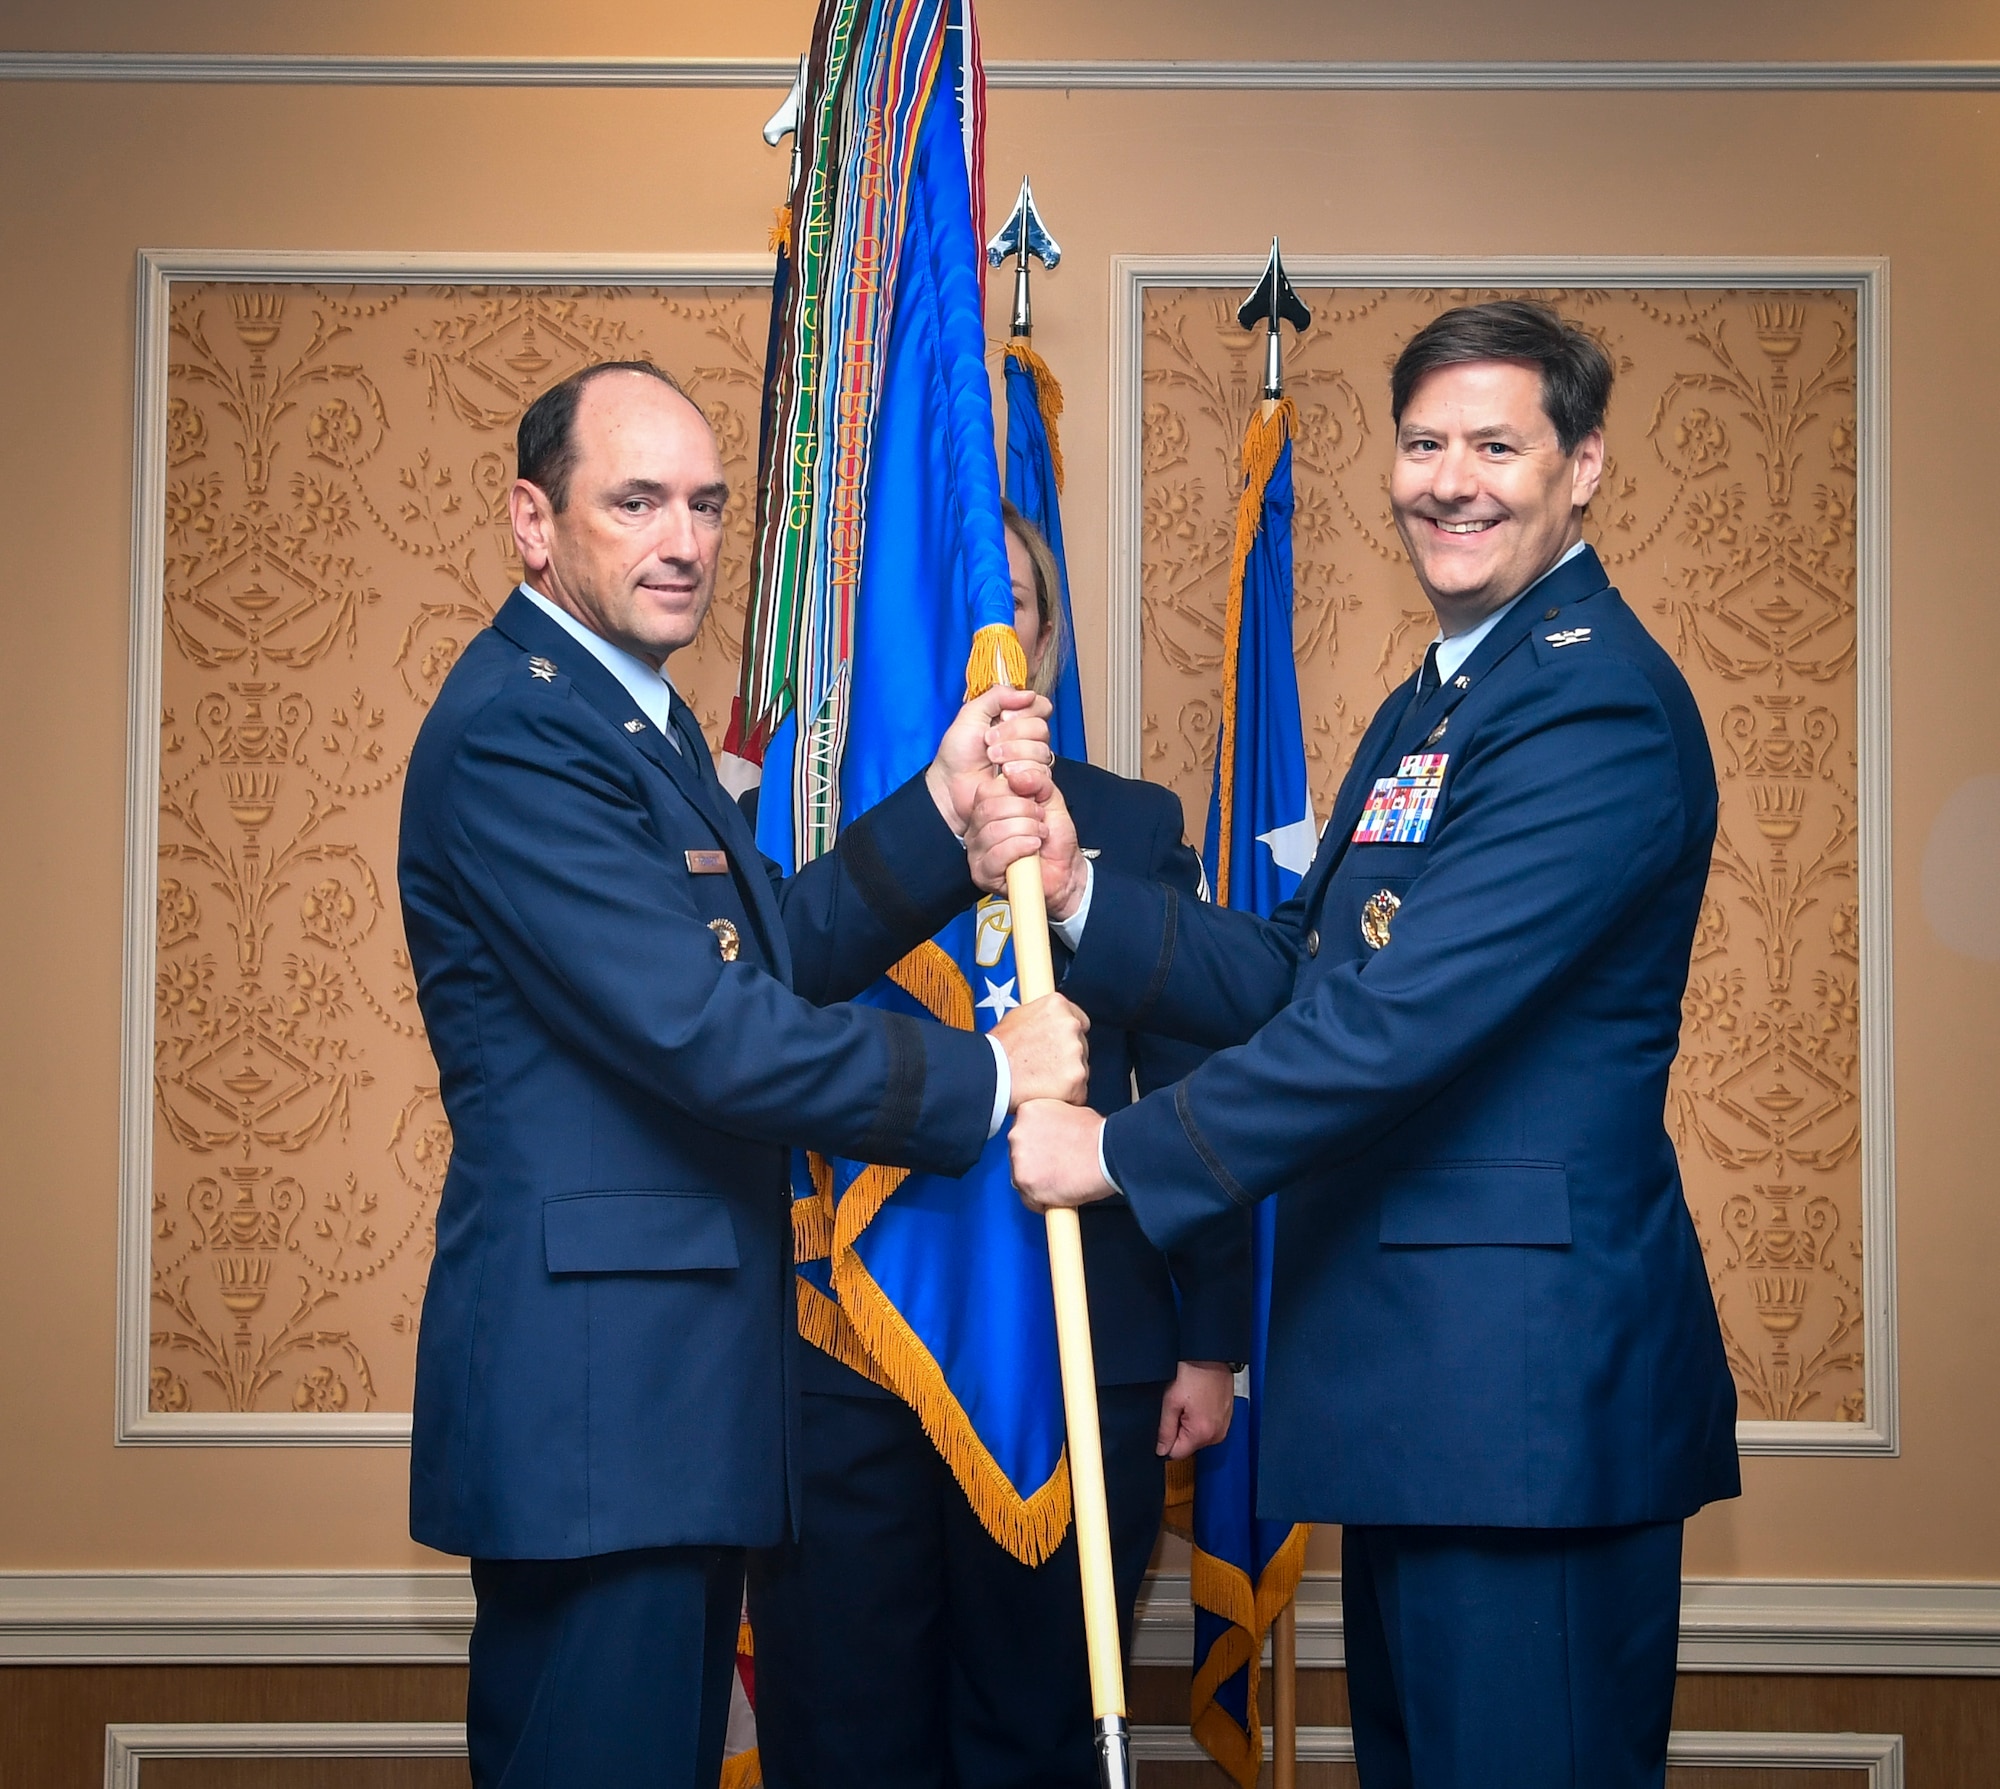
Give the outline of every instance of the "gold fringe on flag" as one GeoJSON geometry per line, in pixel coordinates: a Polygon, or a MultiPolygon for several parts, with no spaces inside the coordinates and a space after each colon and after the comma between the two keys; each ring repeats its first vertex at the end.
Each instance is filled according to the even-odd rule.
{"type": "Polygon", "coordinates": [[[762,1779],[759,1752],[756,1747],[724,1760],[718,1782],[718,1789],[761,1789],[762,1779]]]}
{"type": "MultiPolygon", "coordinates": [[[[1070,1524],[1071,1492],[1067,1450],[1062,1451],[1048,1480],[1024,1499],[995,1461],[952,1392],[938,1363],[852,1251],[837,1256],[833,1274],[841,1303],[887,1384],[911,1407],[987,1532],[1013,1556],[1031,1567],[1041,1564],[1057,1549],[1070,1524]]],[[[855,1194],[851,1187],[842,1208],[855,1194]]]]}
{"type": "Polygon", "coordinates": [[[1277,1614],[1295,1595],[1302,1578],[1310,1524],[1296,1524],[1268,1563],[1254,1590],[1245,1571],[1196,1547],[1191,1564],[1191,1601],[1201,1608],[1231,1623],[1196,1669],[1190,1691],[1190,1730],[1199,1743],[1242,1789],[1255,1789],[1262,1758],[1262,1723],[1256,1714],[1264,1639],[1277,1614]],[[1216,1703],[1216,1692],[1240,1669],[1247,1670],[1246,1697],[1253,1717],[1247,1731],[1216,1703]]]}
{"type": "MultiPolygon", "coordinates": [[[[799,1259],[831,1258],[835,1300],[801,1277],[796,1280],[799,1331],[805,1340],[898,1395],[914,1411],[989,1535],[1028,1566],[1041,1564],[1060,1543],[1070,1524],[1070,1487],[1066,1451],[1043,1486],[1023,1498],[994,1459],[954,1396],[939,1364],[865,1268],[855,1249],[859,1238],[909,1171],[872,1164],[860,1172],[834,1205],[830,1168],[817,1155],[810,1158],[818,1198],[794,1200],[794,1237],[799,1259]],[[821,1247],[821,1212],[829,1229],[821,1247]]],[[[941,1021],[963,1031],[975,1028],[972,991],[957,961],[929,940],[892,966],[888,976],[941,1021]]],[[[990,628],[980,635],[1003,636],[1020,655],[1011,628],[990,628]]]]}
{"type": "MultiPolygon", "coordinates": [[[[833,1237],[832,1209],[829,1202],[816,1195],[812,1197],[794,1199],[792,1205],[793,1250],[795,1263],[810,1262],[826,1259],[831,1252],[833,1237]]],[[[816,1165],[821,1158],[811,1157],[816,1165]]]]}
{"type": "Polygon", "coordinates": [[[797,1324],[801,1338],[847,1367],[885,1389],[894,1389],[869,1355],[866,1348],[840,1306],[806,1278],[795,1275],[797,1324]]]}
{"type": "Polygon", "coordinates": [[[1028,685],[1028,672],[1024,652],[1011,624],[991,624],[976,631],[968,656],[964,699],[970,701],[1000,684],[1020,689],[1028,685]]]}
{"type": "Polygon", "coordinates": [[[933,941],[926,941],[889,968],[888,977],[942,1022],[959,1030],[974,1029],[974,1003],[967,979],[953,958],[933,941]]]}
{"type": "Polygon", "coordinates": [[[1065,471],[1059,440],[1058,421],[1064,410],[1063,392],[1052,371],[1026,338],[1017,336],[1009,339],[1004,355],[1021,365],[1032,377],[1048,444],[1055,483],[1059,496],[1064,488],[1065,471]]]}
{"type": "Polygon", "coordinates": [[[789,203],[775,208],[773,225],[769,233],[767,246],[772,253],[784,252],[789,253],[792,245],[792,212],[789,203]]]}
{"type": "Polygon", "coordinates": [[[1226,607],[1222,659],[1222,698],[1218,745],[1222,752],[1218,786],[1219,848],[1214,902],[1219,906],[1228,904],[1234,805],[1234,741],[1236,717],[1237,674],[1246,565],[1261,523],[1264,495],[1282,450],[1296,426],[1296,408],[1289,396],[1262,404],[1246,428],[1242,451],[1244,486],[1239,502],[1226,607]]]}

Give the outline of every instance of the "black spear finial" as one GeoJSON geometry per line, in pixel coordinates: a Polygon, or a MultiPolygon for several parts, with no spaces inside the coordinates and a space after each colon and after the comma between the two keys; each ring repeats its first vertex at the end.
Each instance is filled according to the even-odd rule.
{"type": "Polygon", "coordinates": [[[1283,395],[1280,340],[1280,323],[1290,323],[1296,333],[1311,326],[1311,314],[1289,282],[1282,263],[1279,239],[1274,235],[1268,263],[1259,284],[1237,310],[1238,325],[1247,330],[1260,320],[1267,324],[1267,350],[1263,397],[1272,402],[1283,395]]]}

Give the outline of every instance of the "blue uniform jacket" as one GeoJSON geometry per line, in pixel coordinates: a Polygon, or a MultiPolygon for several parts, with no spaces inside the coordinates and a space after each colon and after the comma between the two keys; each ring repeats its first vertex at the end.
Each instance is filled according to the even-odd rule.
{"type": "MultiPolygon", "coordinates": [[[[1250,1222],[1247,1212],[1228,1212],[1188,1245],[1164,1255],[1148,1241],[1123,1199],[1115,1199],[1087,1209],[1081,1219],[1096,1377],[1100,1385],[1132,1384],[1171,1380],[1181,1359],[1233,1361],[1248,1359],[1251,1321],[1250,1222]]],[[[1184,841],[1181,805],[1172,792],[1070,759],[1058,759],[1053,769],[1083,843],[1098,854],[1097,862],[1166,883],[1195,898],[1201,886],[1200,861],[1184,841]]],[[[1102,1026],[1091,1031],[1088,1101],[1106,1114],[1130,1104],[1135,1094],[1172,1084],[1207,1056],[1205,1048],[1102,1026]]],[[[818,1350],[806,1348],[805,1387],[842,1396],[891,1397],[895,1395],[818,1350]]],[[[754,819],[755,791],[743,797],[743,807],[754,819]]]]}
{"type": "MultiPolygon", "coordinates": [[[[1164,1253],[1149,1242],[1123,1197],[1087,1208],[1081,1218],[1096,1375],[1106,1385],[1171,1379],[1180,1360],[1244,1361],[1249,1358],[1251,1321],[1250,1214],[1236,1208],[1164,1253]]],[[[1184,840],[1181,804],[1171,791],[1070,759],[1058,759],[1054,773],[1084,846],[1098,852],[1097,863],[1166,884],[1197,900],[1202,884],[1200,861],[1184,840]]],[[[1105,1026],[1091,1031],[1088,1104],[1107,1115],[1127,1107],[1136,1096],[1170,1086],[1205,1059],[1207,1050],[1168,1038],[1105,1026]]]]}
{"type": "Polygon", "coordinates": [[[1684,680],[1586,552],[1555,571],[1500,622],[1449,685],[1416,707],[1413,681],[1391,695],[1362,740],[1308,877],[1272,920],[1206,906],[1100,866],[1092,913],[1064,989],[1102,1023],[1166,1032],[1218,1048],[1187,1080],[1108,1119],[1107,1162],[1149,1236],[1173,1248],[1220,1213],[1280,1199],[1259,1474],[1261,1514],[1350,1523],[1570,1527],[1675,1519],[1738,1489],[1732,1383],[1663,1112],[1689,958],[1717,821],[1713,769],[1700,717],[1684,680]],[[1447,754],[1443,786],[1422,843],[1351,843],[1371,786],[1418,750],[1447,754]],[[1362,932],[1371,901],[1390,935],[1375,949],[1362,932]]]}
{"type": "Polygon", "coordinates": [[[461,655],[420,731],[408,769],[399,870],[407,937],[453,1139],[419,1341],[411,1470],[413,1537],[445,1551],[493,1558],[560,1558],[671,1544],[775,1543],[796,1506],[796,1372],[787,1151],[794,1146],[956,1175],[978,1158],[990,1119],[996,1067],[985,1039],[842,1002],[976,897],[963,854],[919,779],[846,828],[838,849],[787,882],[777,876],[710,772],[697,731],[678,752],[606,669],[519,593],[461,655]]]}

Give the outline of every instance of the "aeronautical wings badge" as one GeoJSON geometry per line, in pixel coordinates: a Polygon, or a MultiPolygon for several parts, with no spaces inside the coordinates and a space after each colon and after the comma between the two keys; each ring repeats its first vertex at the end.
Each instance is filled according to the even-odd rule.
{"type": "Polygon", "coordinates": [[[1363,907],[1360,922],[1360,928],[1365,943],[1373,950],[1381,950],[1390,940],[1392,918],[1401,905],[1400,898],[1390,891],[1381,890],[1371,897],[1363,907]]]}

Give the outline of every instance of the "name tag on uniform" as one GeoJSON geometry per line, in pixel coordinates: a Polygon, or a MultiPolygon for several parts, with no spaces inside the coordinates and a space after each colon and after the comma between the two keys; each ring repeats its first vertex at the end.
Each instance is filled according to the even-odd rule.
{"type": "Polygon", "coordinates": [[[1448,753],[1418,753],[1403,757],[1397,775],[1377,779],[1351,841],[1355,843],[1387,843],[1404,844],[1424,842],[1444,776],[1448,753]]]}
{"type": "Polygon", "coordinates": [[[695,875],[728,874],[729,863],[726,851],[714,849],[697,850],[689,848],[684,854],[688,873],[695,875]]]}

